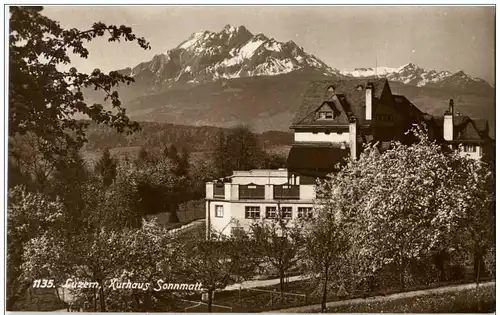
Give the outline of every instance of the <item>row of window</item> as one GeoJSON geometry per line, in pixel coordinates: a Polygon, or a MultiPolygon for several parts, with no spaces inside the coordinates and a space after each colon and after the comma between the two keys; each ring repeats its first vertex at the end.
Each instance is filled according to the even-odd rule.
{"type": "Polygon", "coordinates": [[[331,120],[335,118],[334,112],[332,111],[318,111],[317,114],[317,119],[324,120],[331,120]]]}
{"type": "MultiPolygon", "coordinates": [[[[260,206],[246,206],[245,209],[245,219],[259,219],[261,214],[260,210],[260,206]]],[[[298,218],[312,218],[312,207],[298,207],[297,214],[298,218]]],[[[277,207],[269,206],[265,208],[265,219],[271,219],[278,218],[279,215],[277,207]]],[[[281,214],[282,218],[287,219],[291,219],[293,216],[293,208],[288,206],[283,206],[285,207],[281,207],[281,214]]]]}
{"type": "MultiPolygon", "coordinates": [[[[245,206],[245,219],[260,219],[260,206],[245,206]]],[[[297,212],[298,218],[312,218],[312,207],[298,207],[297,212]]],[[[269,206],[265,208],[265,219],[273,219],[278,217],[278,212],[277,207],[269,206]]],[[[286,206],[281,208],[281,212],[282,218],[287,219],[291,219],[293,216],[293,207],[286,206]]],[[[215,217],[223,218],[224,214],[224,210],[223,205],[215,205],[215,217]]]]}
{"type": "MultiPolygon", "coordinates": [[[[330,131],[328,131],[328,130],[324,132],[324,134],[328,135],[332,132],[330,131]]],[[[311,133],[315,134],[318,134],[318,131],[314,131],[311,133]]],[[[341,134],[343,133],[340,131],[335,132],[340,135],[341,134]]]]}
{"type": "Polygon", "coordinates": [[[382,121],[392,121],[393,119],[392,115],[390,114],[380,114],[376,115],[377,120],[382,121]]]}
{"type": "Polygon", "coordinates": [[[463,152],[466,152],[471,153],[476,152],[477,148],[475,145],[464,145],[463,148],[463,152]]]}
{"type": "MultiPolygon", "coordinates": [[[[317,119],[322,120],[332,120],[338,115],[335,115],[333,111],[318,111],[317,114],[317,119]]],[[[393,118],[392,114],[380,114],[376,115],[377,120],[382,121],[391,121],[394,119],[393,118]]]]}

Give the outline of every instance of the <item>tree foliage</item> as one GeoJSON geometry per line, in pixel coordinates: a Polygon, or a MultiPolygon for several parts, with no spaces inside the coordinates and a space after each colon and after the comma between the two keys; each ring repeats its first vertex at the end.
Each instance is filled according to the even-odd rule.
{"type": "Polygon", "coordinates": [[[250,226],[250,233],[255,243],[254,249],[263,262],[273,267],[279,273],[281,298],[283,299],[283,293],[285,289],[285,278],[290,270],[297,265],[300,259],[300,252],[304,244],[304,236],[302,232],[302,222],[298,220],[293,220],[283,217],[281,209],[278,204],[278,209],[276,218],[272,219],[264,219],[253,222],[250,226]]]}
{"type": "MultiPolygon", "coordinates": [[[[17,186],[9,191],[8,198],[7,227],[7,297],[6,299],[7,309],[11,309],[17,299],[21,297],[30,284],[32,279],[26,277],[21,267],[26,261],[24,254],[27,244],[33,239],[40,237],[53,237],[60,236],[60,232],[63,226],[63,221],[64,205],[58,200],[52,201],[43,194],[34,192],[28,192],[24,186],[17,186]]],[[[45,268],[40,268],[41,273],[45,268]]]]}
{"type": "MultiPolygon", "coordinates": [[[[460,157],[457,152],[448,153],[435,143],[430,141],[423,129],[416,129],[417,143],[408,146],[398,143],[382,154],[369,146],[357,161],[349,161],[347,166],[331,178],[329,195],[331,199],[340,201],[337,205],[350,220],[351,240],[358,253],[357,261],[361,264],[358,269],[358,279],[387,268],[393,268],[399,276],[400,285],[404,288],[410,265],[421,262],[434,254],[458,250],[460,236],[466,231],[489,231],[487,222],[492,219],[491,212],[491,190],[486,189],[484,182],[490,175],[481,162],[460,157]],[[482,227],[473,217],[477,215],[481,217],[482,227]]],[[[482,239],[485,243],[491,243],[491,233],[485,232],[482,239]]]]}
{"type": "MultiPolygon", "coordinates": [[[[348,261],[349,249],[349,234],[347,228],[346,219],[341,210],[341,201],[334,198],[338,195],[330,195],[330,198],[317,198],[314,220],[305,218],[305,230],[303,258],[305,265],[305,272],[310,274],[319,280],[319,284],[318,288],[321,296],[322,313],[326,311],[326,304],[329,291],[331,287],[338,290],[345,287],[351,276],[346,265],[348,261]]],[[[318,195],[326,197],[330,186],[327,184],[318,187],[318,195]],[[321,194],[321,190],[327,191],[321,194]]]]}
{"type": "Polygon", "coordinates": [[[185,251],[183,256],[186,260],[182,272],[193,282],[201,282],[206,293],[208,293],[208,312],[212,311],[213,296],[216,290],[223,289],[229,284],[245,280],[252,276],[257,265],[257,261],[252,250],[253,246],[252,242],[247,234],[243,232],[228,237],[217,231],[210,229],[208,239],[205,230],[199,230],[189,239],[184,244],[185,251]]]}
{"type": "Polygon", "coordinates": [[[96,38],[106,36],[109,42],[117,42],[121,40],[135,42],[143,49],[150,49],[149,45],[144,38],[137,37],[130,27],[109,25],[97,21],[88,30],[64,29],[58,23],[42,14],[43,7],[29,6],[25,7],[11,6],[9,24],[9,135],[33,133],[40,139],[40,149],[47,158],[62,156],[70,148],[79,148],[85,141],[85,128],[87,124],[75,119],[75,114],[82,114],[97,122],[106,124],[120,131],[137,129],[137,124],[130,121],[115,89],[119,83],[130,84],[134,79],[113,70],[107,74],[97,69],[88,74],[82,73],[72,66],[69,70],[62,70],[62,65],[67,65],[71,63],[69,52],[81,58],[87,58],[89,54],[86,44],[96,38]],[[106,94],[104,101],[112,102],[113,110],[106,110],[102,104],[87,104],[84,99],[84,91],[89,88],[102,91],[106,94]]]}

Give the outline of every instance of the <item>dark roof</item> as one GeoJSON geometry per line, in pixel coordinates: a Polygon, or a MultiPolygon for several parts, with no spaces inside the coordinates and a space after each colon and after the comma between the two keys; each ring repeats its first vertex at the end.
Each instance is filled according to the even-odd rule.
{"type": "Polygon", "coordinates": [[[393,97],[397,107],[399,108],[403,111],[409,112],[411,116],[416,117],[421,117],[424,113],[417,107],[408,100],[405,96],[393,94],[393,97]]]}
{"type": "Polygon", "coordinates": [[[339,166],[345,165],[346,161],[345,159],[349,157],[350,151],[348,147],[344,149],[337,146],[329,146],[325,145],[321,146],[317,145],[294,145],[290,150],[287,161],[287,169],[292,172],[302,172],[306,171],[313,172],[332,172],[338,170],[339,166]]]}
{"type": "Polygon", "coordinates": [[[373,86],[374,91],[373,98],[379,99],[387,83],[387,79],[353,79],[341,80],[336,78],[312,81],[304,95],[303,101],[292,122],[292,126],[303,125],[345,125],[348,121],[350,115],[354,115],[362,125],[365,121],[365,88],[370,82],[373,86]],[[326,101],[342,113],[334,119],[327,122],[315,120],[315,113],[326,101]],[[329,91],[329,87],[333,87],[333,91],[329,91]]]}
{"type": "MultiPolygon", "coordinates": [[[[466,123],[467,123],[472,120],[468,117],[470,116],[459,115],[455,115],[457,116],[454,116],[453,122],[454,127],[458,127],[466,123]]],[[[431,116],[430,120],[431,119],[434,121],[436,125],[442,127],[444,122],[444,116],[431,116]]]]}
{"type": "MultiPolygon", "coordinates": [[[[453,137],[454,141],[479,141],[489,139],[488,130],[488,123],[486,120],[478,119],[473,119],[468,116],[462,115],[455,115],[453,121],[454,128],[453,133],[453,137]]],[[[426,115],[425,118],[428,121],[433,122],[436,127],[436,132],[442,136],[443,130],[444,116],[434,116],[426,115]]]]}
{"type": "Polygon", "coordinates": [[[488,121],[483,119],[472,119],[473,123],[477,129],[481,134],[488,135],[489,129],[488,121]]]}

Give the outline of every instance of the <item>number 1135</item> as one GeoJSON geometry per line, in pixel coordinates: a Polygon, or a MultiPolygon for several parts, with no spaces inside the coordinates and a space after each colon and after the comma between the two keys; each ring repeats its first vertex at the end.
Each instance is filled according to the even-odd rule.
{"type": "Polygon", "coordinates": [[[33,288],[50,288],[54,287],[54,280],[52,279],[49,280],[45,279],[37,279],[33,281],[33,288]]]}

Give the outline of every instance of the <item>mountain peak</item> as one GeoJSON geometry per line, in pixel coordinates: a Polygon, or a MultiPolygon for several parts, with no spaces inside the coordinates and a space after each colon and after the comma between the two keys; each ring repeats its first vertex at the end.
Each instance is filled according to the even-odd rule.
{"type": "Polygon", "coordinates": [[[242,25],[238,26],[234,26],[230,24],[226,24],[222,30],[220,31],[226,33],[231,33],[246,32],[250,33],[246,27],[242,25]]]}
{"type": "Polygon", "coordinates": [[[410,62],[410,63],[404,65],[398,68],[397,67],[397,71],[408,70],[419,70],[423,68],[421,68],[417,65],[413,63],[410,62]]]}
{"type": "Polygon", "coordinates": [[[160,58],[156,57],[152,60],[134,67],[134,75],[138,75],[141,71],[145,71],[156,76],[155,85],[172,84],[176,82],[184,82],[195,83],[215,80],[224,78],[228,79],[251,76],[265,76],[281,74],[300,70],[311,69],[327,75],[339,72],[329,67],[313,55],[306,52],[293,41],[280,42],[261,33],[254,35],[243,25],[237,26],[227,24],[219,32],[203,31],[194,33],[186,40],[180,43],[176,48],[169,50],[160,58]]]}

